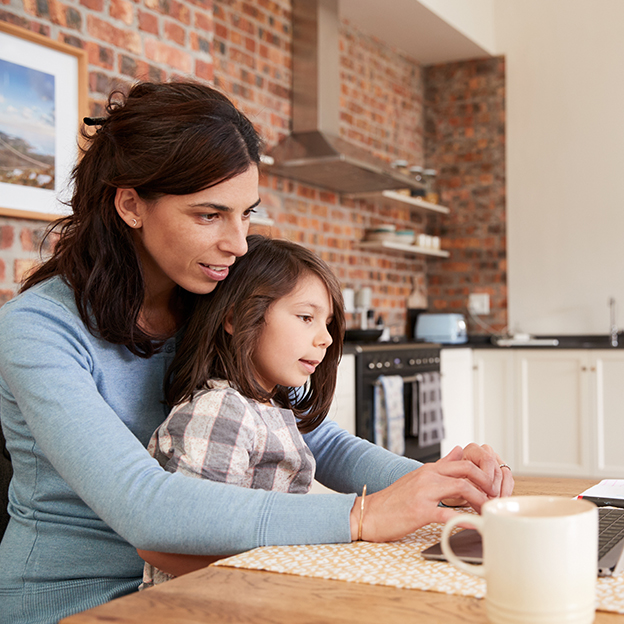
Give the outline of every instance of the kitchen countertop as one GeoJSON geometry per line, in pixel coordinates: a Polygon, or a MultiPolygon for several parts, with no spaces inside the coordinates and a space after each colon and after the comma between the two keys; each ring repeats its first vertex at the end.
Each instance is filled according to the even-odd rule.
{"type": "MultiPolygon", "coordinates": [[[[510,346],[502,346],[493,343],[490,335],[475,335],[469,336],[468,342],[457,344],[446,344],[426,343],[422,341],[406,341],[410,344],[435,347],[436,346],[446,349],[468,348],[475,349],[507,349],[511,348],[528,349],[604,349],[608,350],[619,349],[624,349],[624,334],[620,331],[618,347],[611,346],[611,335],[540,335],[533,338],[549,340],[558,339],[558,346],[517,342],[510,346]]],[[[391,349],[396,344],[407,344],[403,341],[398,343],[392,342],[368,342],[364,343],[344,342],[343,354],[357,353],[357,345],[384,345],[391,349]]]]}
{"type": "Polygon", "coordinates": [[[449,345],[445,344],[442,348],[464,348],[487,349],[506,349],[510,348],[531,349],[624,349],[624,335],[620,332],[617,348],[611,345],[611,336],[606,334],[602,335],[542,335],[532,337],[541,340],[558,340],[558,346],[526,343],[528,344],[524,344],[520,341],[516,341],[513,345],[507,346],[498,345],[493,343],[490,335],[479,335],[469,336],[468,342],[460,344],[449,345]]]}
{"type": "MultiPolygon", "coordinates": [[[[357,342],[345,342],[343,348],[343,354],[355,354],[359,353],[364,349],[372,347],[377,351],[386,350],[390,351],[395,350],[402,350],[412,348],[440,348],[444,346],[437,343],[409,340],[401,340],[397,341],[379,341],[357,342]]],[[[458,346],[467,346],[465,345],[455,345],[458,346]]]]}

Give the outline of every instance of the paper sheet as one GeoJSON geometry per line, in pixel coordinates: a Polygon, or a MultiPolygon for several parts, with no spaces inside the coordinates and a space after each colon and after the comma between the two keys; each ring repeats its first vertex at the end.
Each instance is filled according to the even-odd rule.
{"type": "Polygon", "coordinates": [[[600,498],[620,499],[624,499],[624,480],[620,479],[605,479],[581,493],[582,496],[588,496],[600,498]]]}

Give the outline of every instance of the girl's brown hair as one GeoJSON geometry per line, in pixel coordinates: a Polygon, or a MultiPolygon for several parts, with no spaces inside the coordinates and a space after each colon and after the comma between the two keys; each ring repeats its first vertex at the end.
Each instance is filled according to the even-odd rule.
{"type": "Polygon", "coordinates": [[[339,283],[328,266],[312,252],[293,242],[252,235],[247,238],[248,252],[236,261],[225,281],[218,284],[213,293],[197,298],[181,344],[170,369],[165,387],[167,402],[172,406],[188,400],[212,378],[226,379],[246,397],[262,402],[272,399],[279,405],[292,410],[299,420],[299,430],[309,432],[319,425],[328,413],[334,395],[338,363],[341,357],[345,322],[343,301],[339,283]],[[272,303],[293,292],[302,276],[314,275],[320,278],[326,287],[333,306],[333,316],[328,329],[333,341],[308,383],[301,391],[293,392],[292,388],[279,386],[271,393],[267,393],[256,380],[252,357],[265,321],[265,315],[272,303]],[[225,328],[228,319],[233,329],[231,334],[225,328]]]}
{"type": "MultiPolygon", "coordinates": [[[[144,298],[144,282],[139,258],[129,229],[117,213],[114,203],[116,188],[134,188],[141,198],[151,201],[165,195],[184,195],[201,191],[242,173],[260,160],[261,141],[251,122],[221,93],[203,84],[192,82],[152,83],[137,83],[125,96],[119,92],[112,92],[99,129],[93,134],[81,131],[86,143],[82,157],[72,172],[74,189],[71,201],[72,214],[53,223],[45,236],[57,230],[60,236],[52,257],[37,268],[24,282],[21,292],[52,276],[60,275],[73,289],[80,317],[91,332],[112,343],[125,345],[135,354],[149,358],[155,350],[153,339],[138,327],[137,322],[144,298]]],[[[188,293],[181,292],[181,304],[188,293]]]]}

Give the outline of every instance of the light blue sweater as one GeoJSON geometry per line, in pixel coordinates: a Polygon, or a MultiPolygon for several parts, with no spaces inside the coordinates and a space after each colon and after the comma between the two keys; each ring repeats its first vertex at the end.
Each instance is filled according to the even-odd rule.
{"type": "Polygon", "coordinates": [[[305,438],[316,459],[318,481],[346,494],[298,495],[240,488],[165,472],[145,449],[153,430],[166,418],[162,389],[164,374],[173,356],[174,344],[170,340],[162,352],[146,360],[133,355],[124,347],[110,344],[91,335],[78,316],[72,292],[60,278],[52,278],[8,302],[0,309],[0,419],[14,468],[9,507],[12,517],[0,547],[0,623],[49,623],[137,589],[144,566],[135,549],[214,555],[236,553],[262,545],[350,542],[349,515],[355,496],[366,482],[369,492],[381,489],[421,464],[396,456],[344,432],[333,423],[326,422],[305,438]]]}

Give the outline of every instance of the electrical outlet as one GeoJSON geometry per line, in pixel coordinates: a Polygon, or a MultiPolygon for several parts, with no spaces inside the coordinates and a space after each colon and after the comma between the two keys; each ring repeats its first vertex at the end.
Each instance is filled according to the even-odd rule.
{"type": "Polygon", "coordinates": [[[471,313],[477,315],[486,315],[490,313],[490,298],[488,293],[470,293],[468,303],[468,308],[471,313]]]}

